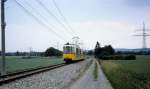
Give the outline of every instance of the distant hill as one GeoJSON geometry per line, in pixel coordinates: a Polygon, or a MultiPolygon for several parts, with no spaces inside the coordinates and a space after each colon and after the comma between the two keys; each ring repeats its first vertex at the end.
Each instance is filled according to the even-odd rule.
{"type": "MultiPolygon", "coordinates": [[[[132,51],[137,52],[138,52],[142,50],[141,48],[129,49],[131,48],[115,48],[115,50],[114,48],[115,52],[121,51],[125,52],[129,51],[132,52],[130,51],[134,52],[132,51]]],[[[90,50],[85,50],[88,51],[94,51],[94,49],[90,50]]],[[[148,51],[150,51],[150,48],[147,48],[148,51]]]]}
{"type": "MultiPolygon", "coordinates": [[[[138,52],[142,50],[141,48],[132,49],[124,48],[115,48],[115,52],[122,51],[126,52],[127,51],[133,51],[131,52],[135,51],[133,52],[138,52]]],[[[148,51],[150,51],[150,48],[147,48],[148,51]]]]}

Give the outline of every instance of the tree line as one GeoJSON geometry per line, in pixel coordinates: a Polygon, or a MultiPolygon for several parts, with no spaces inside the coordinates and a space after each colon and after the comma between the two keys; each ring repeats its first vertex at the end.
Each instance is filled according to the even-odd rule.
{"type": "MultiPolygon", "coordinates": [[[[46,49],[45,52],[33,52],[35,51],[29,52],[18,52],[20,51],[14,52],[8,52],[4,55],[9,56],[47,56],[45,57],[50,56],[62,56],[63,52],[53,47],[50,47],[46,49]]],[[[0,54],[1,56],[1,52],[0,50],[0,54]]]]}

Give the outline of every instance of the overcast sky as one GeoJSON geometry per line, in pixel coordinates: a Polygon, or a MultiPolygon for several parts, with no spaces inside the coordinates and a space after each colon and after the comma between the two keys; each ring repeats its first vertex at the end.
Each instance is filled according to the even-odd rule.
{"type": "MultiPolygon", "coordinates": [[[[71,32],[75,36],[79,36],[84,44],[84,48],[89,49],[93,49],[98,40],[102,46],[110,44],[115,48],[138,48],[142,47],[142,41],[141,37],[134,37],[135,34],[140,34],[140,31],[134,31],[137,29],[141,29],[143,20],[146,24],[146,28],[150,28],[150,0],[55,0],[60,9],[62,13],[66,18],[68,22],[73,29],[73,31],[69,30],[68,26],[65,24],[63,19],[52,1],[53,0],[40,0],[60,21],[66,25],[67,30],[65,30],[63,26],[56,21],[50,14],[37,3],[37,0],[16,0],[21,4],[31,13],[29,14],[17,4],[16,4],[15,0],[7,0],[6,5],[6,21],[7,25],[6,30],[6,52],[19,51],[29,51],[29,47],[36,51],[43,51],[50,46],[59,47],[59,49],[62,49],[62,45],[66,43],[71,41],[72,37],[71,32]],[[41,21],[48,25],[52,29],[48,29],[44,26],[37,22],[30,14],[34,15],[41,21]],[[27,5],[29,4],[34,8],[29,8],[31,7],[27,5]],[[55,26],[55,28],[51,26],[51,24],[55,26]]],[[[148,37],[147,42],[147,46],[150,47],[150,40],[148,37]]]]}

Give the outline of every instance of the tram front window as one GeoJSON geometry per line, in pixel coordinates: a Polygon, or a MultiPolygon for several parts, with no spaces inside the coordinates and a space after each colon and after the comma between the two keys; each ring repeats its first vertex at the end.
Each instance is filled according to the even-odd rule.
{"type": "Polygon", "coordinates": [[[72,47],[70,46],[65,46],[64,49],[64,53],[72,53],[72,47]]]}

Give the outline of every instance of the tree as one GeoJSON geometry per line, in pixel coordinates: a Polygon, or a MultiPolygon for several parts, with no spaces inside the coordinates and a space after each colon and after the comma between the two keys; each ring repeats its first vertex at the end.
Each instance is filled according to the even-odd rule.
{"type": "Polygon", "coordinates": [[[100,43],[97,41],[95,48],[96,49],[100,48],[100,43]]]}
{"type": "Polygon", "coordinates": [[[16,56],[20,56],[20,52],[18,50],[15,54],[16,56]]]}
{"type": "Polygon", "coordinates": [[[62,51],[59,50],[52,47],[51,47],[47,49],[44,54],[46,56],[62,56],[62,51]]]}
{"type": "Polygon", "coordinates": [[[95,58],[101,58],[103,56],[108,55],[112,55],[116,52],[115,51],[111,45],[107,45],[103,47],[100,47],[100,46],[99,42],[97,42],[94,50],[95,58]]]}
{"type": "Polygon", "coordinates": [[[101,51],[100,43],[97,41],[96,45],[94,50],[95,58],[99,58],[102,50],[101,51]]]}
{"type": "Polygon", "coordinates": [[[111,45],[107,45],[109,46],[104,46],[103,48],[103,52],[104,52],[108,55],[112,55],[116,52],[115,51],[112,47],[111,45]]]}

